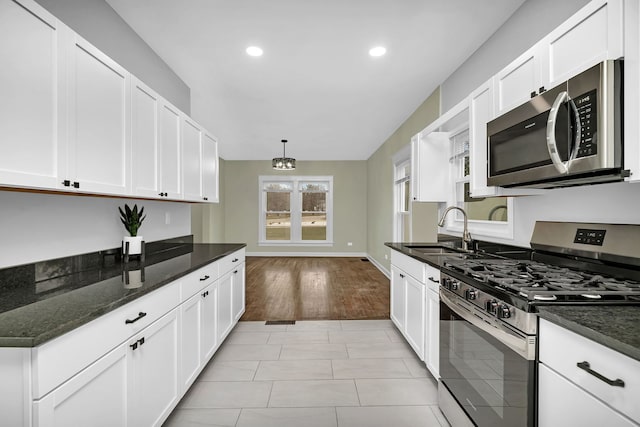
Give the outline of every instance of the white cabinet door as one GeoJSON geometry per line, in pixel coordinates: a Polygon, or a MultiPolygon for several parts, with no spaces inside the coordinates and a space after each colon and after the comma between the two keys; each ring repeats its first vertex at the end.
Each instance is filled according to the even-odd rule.
{"type": "Polygon", "coordinates": [[[487,123],[494,118],[493,89],[494,80],[489,80],[470,94],[469,99],[469,147],[470,169],[470,192],[472,197],[481,197],[543,194],[545,190],[521,188],[511,189],[487,185],[488,170],[487,153],[487,123]]]}
{"type": "Polygon", "coordinates": [[[406,288],[406,317],[405,336],[412,347],[420,359],[424,360],[425,319],[425,284],[418,281],[411,276],[407,275],[404,277],[406,288]]]}
{"type": "Polygon", "coordinates": [[[418,144],[412,150],[412,172],[415,183],[412,187],[415,192],[413,196],[415,200],[425,202],[444,202],[448,200],[451,190],[449,168],[450,145],[449,132],[434,132],[424,134],[420,133],[418,138],[412,140],[412,144],[418,144]]]}
{"type": "Polygon", "coordinates": [[[128,368],[130,401],[129,406],[129,426],[160,426],[168,416],[180,397],[179,377],[180,365],[179,359],[178,310],[175,309],[136,335],[128,342],[129,360],[128,368]]]}
{"type": "Polygon", "coordinates": [[[393,265],[391,265],[390,300],[390,315],[391,319],[400,331],[404,333],[405,319],[405,288],[404,279],[407,275],[393,265]]]}
{"type": "Polygon", "coordinates": [[[219,200],[219,162],[217,144],[217,140],[206,132],[203,134],[202,147],[202,179],[203,201],[210,203],[217,203],[219,200]]]}
{"type": "Polygon", "coordinates": [[[69,133],[68,170],[65,179],[72,181],[71,185],[83,192],[89,192],[125,195],[129,193],[130,131],[130,74],[117,63],[79,36],[75,34],[69,50],[69,94],[68,98],[69,114],[69,133]]]}
{"type": "Polygon", "coordinates": [[[542,69],[542,85],[551,88],[577,74],[607,59],[618,59],[624,55],[623,46],[624,21],[622,0],[596,0],[589,3],[546,37],[542,42],[544,51],[542,69]]]}
{"type": "Polygon", "coordinates": [[[245,263],[242,263],[235,268],[232,273],[232,316],[234,321],[238,321],[245,311],[245,263]]]}
{"type": "Polygon", "coordinates": [[[426,314],[427,318],[426,325],[425,360],[426,366],[434,377],[434,378],[439,379],[439,293],[428,288],[426,299],[426,314]]]}
{"type": "Polygon", "coordinates": [[[202,300],[201,327],[202,358],[204,363],[208,361],[214,353],[220,343],[217,338],[217,283],[213,283],[208,286],[198,295],[202,300]]]}
{"type": "Polygon", "coordinates": [[[532,92],[538,93],[540,82],[540,45],[537,44],[521,55],[509,65],[494,76],[494,80],[495,96],[494,100],[496,117],[525,102],[532,97],[532,92]]]}
{"type": "Polygon", "coordinates": [[[132,106],[131,110],[132,146],[132,191],[134,195],[146,197],[158,198],[160,192],[159,153],[159,139],[158,134],[159,128],[160,96],[135,77],[132,77],[132,106]]]}
{"type": "Polygon", "coordinates": [[[160,145],[160,174],[161,178],[160,189],[163,197],[174,199],[178,199],[182,198],[181,172],[181,114],[179,110],[167,102],[162,100],[160,110],[160,127],[159,131],[160,145]]]}
{"type": "Polygon", "coordinates": [[[60,146],[66,143],[65,126],[66,122],[64,64],[62,34],[67,29],[43,8],[31,0],[1,1],[0,4],[0,59],[0,93],[3,99],[0,103],[0,133],[2,137],[2,148],[0,156],[0,185],[48,188],[58,188],[60,146]]]}
{"type": "Polygon", "coordinates": [[[186,391],[196,379],[203,362],[202,358],[201,323],[203,308],[203,298],[200,294],[196,294],[180,306],[180,339],[181,359],[180,380],[181,390],[186,391]]]}
{"type": "Polygon", "coordinates": [[[596,398],[543,364],[538,364],[538,426],[543,427],[568,426],[595,427],[603,426],[612,427],[631,427],[637,425],[596,398]]]}
{"type": "Polygon", "coordinates": [[[232,281],[233,271],[230,271],[220,278],[220,280],[216,283],[217,291],[217,304],[216,317],[217,321],[216,328],[217,341],[221,343],[228,334],[233,326],[232,307],[232,281]]]}
{"type": "Polygon", "coordinates": [[[127,422],[127,353],[128,347],[121,345],[57,388],[40,400],[34,402],[34,426],[43,427],[90,426],[102,427],[125,426],[127,422]]]}
{"type": "Polygon", "coordinates": [[[185,200],[196,201],[202,201],[202,138],[203,132],[199,125],[186,117],[183,122],[182,153],[182,163],[183,195],[185,200]]]}
{"type": "MultiPolygon", "coordinates": [[[[629,170],[631,174],[627,181],[636,182],[640,181],[640,134],[640,78],[625,78],[624,85],[624,141],[624,168],[629,170]]],[[[625,18],[624,29],[625,59],[624,70],[625,76],[640,76],[640,2],[633,0],[628,0],[624,2],[625,18]]]]}

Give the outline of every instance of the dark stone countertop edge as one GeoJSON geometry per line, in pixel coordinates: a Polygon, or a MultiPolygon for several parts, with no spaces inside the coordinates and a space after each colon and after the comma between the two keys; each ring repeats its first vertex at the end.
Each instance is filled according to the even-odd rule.
{"type": "Polygon", "coordinates": [[[617,334],[623,333],[630,327],[635,327],[637,332],[630,335],[640,336],[640,307],[622,306],[608,306],[596,307],[592,306],[575,308],[577,307],[572,307],[570,312],[565,309],[568,307],[558,306],[550,307],[538,307],[538,314],[539,317],[580,335],[606,347],[625,355],[637,361],[640,361],[640,347],[635,343],[624,342],[617,334]],[[593,316],[598,316],[598,311],[606,310],[610,313],[615,311],[630,310],[634,311],[634,319],[627,319],[624,323],[633,322],[624,329],[614,326],[608,329],[607,334],[597,330],[591,326],[584,316],[574,316],[577,311],[588,315],[587,318],[593,316]]]}
{"type": "Polygon", "coordinates": [[[415,245],[436,246],[454,250],[456,249],[454,245],[447,242],[423,242],[417,243],[413,242],[409,243],[395,242],[385,242],[384,245],[405,255],[415,259],[421,262],[426,263],[436,268],[441,268],[444,256],[429,256],[429,255],[420,253],[407,247],[407,245],[415,245]]]}
{"type": "MultiPolygon", "coordinates": [[[[98,310],[88,313],[84,316],[67,323],[58,325],[38,335],[30,336],[0,336],[0,347],[17,347],[24,348],[35,347],[63,335],[123,306],[140,298],[195,271],[247,246],[245,243],[229,243],[221,244],[210,244],[213,246],[223,246],[225,250],[217,253],[183,270],[177,272],[170,277],[157,283],[153,286],[147,289],[142,293],[135,293],[126,297],[98,310]]],[[[196,244],[194,245],[207,246],[207,244],[196,244]]]]}

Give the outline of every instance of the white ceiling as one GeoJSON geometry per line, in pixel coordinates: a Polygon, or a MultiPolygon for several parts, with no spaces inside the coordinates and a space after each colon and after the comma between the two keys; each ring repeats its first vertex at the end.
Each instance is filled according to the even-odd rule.
{"type": "Polygon", "coordinates": [[[191,88],[191,115],[219,138],[220,156],[228,160],[264,160],[282,154],[281,139],[288,139],[287,154],[300,160],[366,160],[442,82],[496,30],[525,0],[169,0],[106,0],[114,9],[191,88]],[[375,45],[385,45],[388,54],[379,58],[369,57],[368,50],[375,45]],[[251,45],[263,47],[264,55],[258,58],[248,56],[244,50],[251,45]]]}

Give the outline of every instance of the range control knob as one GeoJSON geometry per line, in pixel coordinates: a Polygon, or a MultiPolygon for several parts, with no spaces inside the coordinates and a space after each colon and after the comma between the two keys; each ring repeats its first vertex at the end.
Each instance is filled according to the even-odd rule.
{"type": "Polygon", "coordinates": [[[509,306],[505,304],[500,305],[500,306],[497,314],[499,318],[507,318],[511,317],[511,312],[509,306]]]}
{"type": "Polygon", "coordinates": [[[474,300],[476,299],[478,295],[478,291],[474,289],[467,289],[465,292],[465,298],[468,300],[474,300]]]}
{"type": "Polygon", "coordinates": [[[442,278],[440,282],[443,287],[448,289],[449,287],[450,279],[445,277],[443,278],[442,278]]]}
{"type": "Polygon", "coordinates": [[[450,289],[453,291],[458,290],[460,285],[460,283],[458,281],[452,280],[450,282],[450,289]]]}
{"type": "Polygon", "coordinates": [[[486,311],[490,313],[495,315],[497,313],[498,307],[498,303],[495,299],[486,302],[486,311]]]}

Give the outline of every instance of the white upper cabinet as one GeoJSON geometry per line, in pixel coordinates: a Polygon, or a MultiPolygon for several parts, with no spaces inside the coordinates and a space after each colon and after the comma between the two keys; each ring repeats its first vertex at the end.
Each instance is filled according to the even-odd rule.
{"type": "Polygon", "coordinates": [[[202,128],[193,121],[187,118],[183,120],[182,136],[183,134],[182,145],[182,167],[183,193],[185,200],[194,201],[202,201],[202,137],[203,133],[202,128]]]}
{"type": "Polygon", "coordinates": [[[159,127],[160,97],[153,91],[136,78],[132,76],[132,106],[131,110],[132,118],[132,191],[134,195],[145,197],[159,197],[160,189],[160,166],[159,127]]]}
{"type": "Polygon", "coordinates": [[[217,141],[214,137],[205,132],[203,135],[202,146],[202,179],[203,201],[211,203],[217,203],[219,200],[219,182],[218,178],[219,174],[219,163],[217,141]]]}
{"type": "Polygon", "coordinates": [[[32,0],[11,1],[5,0],[0,3],[0,64],[0,90],[3,100],[0,104],[0,132],[2,136],[0,155],[0,184],[8,186],[18,186],[44,188],[58,188],[58,157],[61,143],[65,142],[64,127],[65,122],[64,93],[64,57],[62,53],[62,38],[63,26],[51,15],[32,0]]]}
{"type": "Polygon", "coordinates": [[[607,59],[618,59],[624,55],[624,25],[623,0],[593,0],[531,48],[494,76],[494,100],[496,117],[525,102],[532,97],[607,59]]]}
{"type": "Polygon", "coordinates": [[[160,189],[163,197],[174,199],[182,198],[181,171],[181,115],[180,111],[167,102],[163,100],[160,110],[160,129],[159,133],[160,143],[160,164],[161,182],[160,189]]]}
{"type": "Polygon", "coordinates": [[[540,46],[536,45],[525,52],[510,64],[494,76],[495,100],[495,117],[499,116],[513,108],[525,102],[529,99],[537,94],[542,85],[540,75],[541,61],[540,46]]]}
{"type": "Polygon", "coordinates": [[[623,56],[624,20],[622,0],[596,0],[589,3],[546,37],[541,43],[545,54],[542,58],[542,82],[547,88],[551,88],[598,63],[608,59],[617,59],[623,56]]]}
{"type": "Polygon", "coordinates": [[[74,33],[72,43],[68,50],[69,78],[68,102],[69,114],[69,145],[67,153],[68,172],[61,171],[61,179],[72,181],[70,185],[85,192],[124,195],[129,194],[130,133],[129,129],[130,87],[130,74],[114,61],[79,36],[74,33]]]}
{"type": "Polygon", "coordinates": [[[449,190],[449,183],[448,160],[450,151],[449,148],[449,133],[435,131],[427,133],[421,133],[412,139],[412,172],[414,176],[412,180],[413,200],[425,202],[441,202],[448,200],[449,190]]]}
{"type": "Polygon", "coordinates": [[[631,183],[640,181],[640,56],[640,3],[635,0],[629,0],[624,3],[625,13],[624,34],[625,44],[625,75],[624,90],[625,94],[624,101],[624,168],[629,170],[631,174],[628,179],[631,183]]]}

